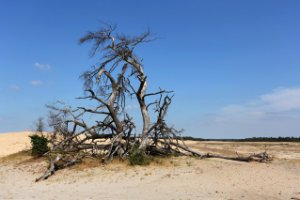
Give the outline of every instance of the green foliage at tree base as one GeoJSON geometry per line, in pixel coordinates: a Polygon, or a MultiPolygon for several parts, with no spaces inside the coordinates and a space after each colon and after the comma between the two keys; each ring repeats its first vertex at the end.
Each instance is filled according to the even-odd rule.
{"type": "Polygon", "coordinates": [[[139,145],[134,145],[131,150],[130,153],[129,157],[128,158],[130,165],[146,165],[150,164],[151,159],[150,158],[145,152],[145,151],[139,149],[138,146],[139,145]]]}
{"type": "Polygon", "coordinates": [[[39,134],[36,134],[29,136],[31,140],[31,144],[32,146],[31,151],[32,149],[32,155],[34,156],[38,156],[38,157],[43,155],[44,154],[49,151],[48,143],[48,139],[42,135],[43,136],[37,135],[39,134]]]}

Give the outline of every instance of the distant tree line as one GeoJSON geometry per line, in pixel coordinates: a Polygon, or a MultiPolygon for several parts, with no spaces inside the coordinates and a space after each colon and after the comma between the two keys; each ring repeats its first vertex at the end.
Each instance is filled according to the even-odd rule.
{"type": "Polygon", "coordinates": [[[256,137],[240,139],[212,139],[196,138],[189,136],[185,136],[181,137],[185,140],[200,141],[215,141],[240,142],[300,142],[300,137],[256,137]]]}

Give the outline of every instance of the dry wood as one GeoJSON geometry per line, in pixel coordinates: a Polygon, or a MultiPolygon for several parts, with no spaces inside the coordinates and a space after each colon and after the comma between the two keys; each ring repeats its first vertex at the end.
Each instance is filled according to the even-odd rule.
{"type": "Polygon", "coordinates": [[[50,159],[50,168],[37,181],[46,179],[55,173],[59,169],[65,168],[78,162],[85,156],[90,156],[98,158],[104,162],[111,160],[116,156],[120,157],[124,159],[129,156],[133,147],[138,146],[138,151],[142,153],[146,153],[150,155],[190,155],[201,158],[218,158],[241,161],[266,161],[270,158],[266,152],[245,157],[240,156],[234,157],[229,157],[207,153],[205,154],[194,151],[187,147],[181,139],[180,132],[166,123],[165,117],[172,102],[173,92],[160,89],[157,92],[147,93],[147,78],[141,61],[134,53],[135,48],[141,43],[150,41],[150,32],[148,31],[136,37],[129,37],[121,35],[115,33],[115,27],[109,26],[95,32],[90,32],[80,39],[80,43],[93,42],[92,55],[99,53],[102,57],[102,62],[82,74],[85,88],[85,96],[78,98],[84,100],[89,100],[93,102],[94,107],[77,106],[77,108],[73,108],[59,101],[56,105],[47,106],[51,109],[50,124],[53,128],[53,134],[49,139],[52,146],[50,151],[44,155],[57,157],[54,160],[50,159]],[[142,129],[140,135],[133,134],[136,125],[126,108],[126,99],[135,98],[138,103],[142,120],[142,129]],[[91,115],[93,119],[97,118],[98,120],[91,124],[91,115]],[[150,115],[151,109],[153,109],[154,115],[150,115]],[[156,116],[156,118],[151,120],[150,116],[156,116]],[[149,98],[153,101],[148,102],[149,98]]]}

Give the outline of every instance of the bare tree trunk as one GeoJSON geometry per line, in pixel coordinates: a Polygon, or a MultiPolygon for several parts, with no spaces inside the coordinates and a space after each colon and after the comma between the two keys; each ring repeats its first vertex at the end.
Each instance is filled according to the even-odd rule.
{"type": "Polygon", "coordinates": [[[148,137],[148,132],[150,123],[150,119],[149,114],[147,109],[147,105],[146,105],[144,97],[146,92],[147,84],[146,77],[143,78],[145,79],[141,81],[141,85],[140,89],[137,94],[138,102],[139,102],[142,115],[143,119],[143,128],[141,138],[141,143],[139,147],[140,150],[142,150],[146,149],[147,145],[148,137]]]}

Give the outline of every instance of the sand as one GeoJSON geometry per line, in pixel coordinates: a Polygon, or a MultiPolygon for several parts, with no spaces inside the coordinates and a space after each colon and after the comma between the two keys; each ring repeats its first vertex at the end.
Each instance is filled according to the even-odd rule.
{"type": "MultiPolygon", "coordinates": [[[[228,200],[247,199],[300,199],[300,174],[299,143],[256,143],[188,142],[195,149],[209,150],[216,153],[224,153],[231,154],[237,150],[244,152],[250,152],[264,149],[268,145],[269,151],[273,152],[275,157],[272,163],[245,163],[215,159],[208,159],[202,160],[186,157],[179,157],[160,160],[146,167],[132,167],[124,163],[116,162],[109,165],[100,165],[95,168],[88,168],[76,167],[59,171],[47,180],[36,183],[33,181],[47,168],[47,162],[40,160],[33,160],[26,156],[10,156],[0,161],[0,199],[109,199],[113,200],[128,199],[147,199],[169,200],[224,199],[228,200]]],[[[0,152],[5,151],[2,144],[11,137],[19,137],[23,134],[2,136],[0,140],[0,152]]],[[[14,142],[11,142],[16,153],[22,145],[17,148],[14,142]]],[[[28,141],[24,132],[24,141],[28,141]]]]}
{"type": "Polygon", "coordinates": [[[28,137],[31,133],[29,131],[25,131],[23,132],[5,133],[0,133],[0,157],[2,157],[10,154],[15,153],[24,149],[29,149],[30,147],[30,138],[28,137]]]}

